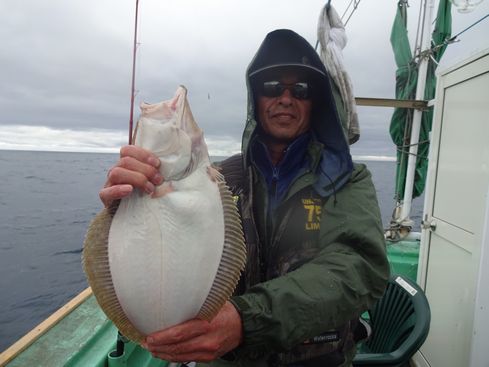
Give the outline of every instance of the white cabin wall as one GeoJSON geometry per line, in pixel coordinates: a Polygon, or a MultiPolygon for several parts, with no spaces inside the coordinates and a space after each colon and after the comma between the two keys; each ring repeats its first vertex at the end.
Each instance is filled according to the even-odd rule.
{"type": "MultiPolygon", "coordinates": [[[[481,316],[483,321],[488,312],[482,313],[475,322],[476,298],[480,290],[481,264],[486,207],[486,196],[489,185],[489,49],[484,52],[442,73],[438,80],[427,187],[425,205],[426,220],[433,228],[423,230],[419,277],[418,281],[424,288],[431,306],[432,319],[430,332],[421,352],[426,362],[433,367],[452,367],[469,366],[471,355],[474,362],[474,348],[478,339],[474,335],[474,326],[481,316]]],[[[487,287],[487,279],[483,278],[481,283],[487,287]]],[[[479,348],[475,353],[481,353],[479,348]]]]}
{"type": "Polygon", "coordinates": [[[470,362],[470,367],[489,367],[489,348],[487,347],[489,339],[489,251],[489,186],[488,188],[485,200],[486,204],[486,208],[483,235],[481,253],[480,269],[477,283],[477,287],[474,311],[474,317],[473,338],[470,362]]]}

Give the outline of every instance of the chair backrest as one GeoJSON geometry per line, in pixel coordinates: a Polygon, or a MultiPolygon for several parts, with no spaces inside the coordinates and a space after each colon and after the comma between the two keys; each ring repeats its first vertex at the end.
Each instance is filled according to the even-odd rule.
{"type": "Polygon", "coordinates": [[[395,366],[407,362],[421,346],[424,342],[428,334],[431,317],[428,301],[422,289],[415,283],[410,280],[399,275],[394,275],[390,279],[384,295],[369,312],[372,329],[372,337],[367,341],[354,361],[354,365],[376,365],[395,366]]]}

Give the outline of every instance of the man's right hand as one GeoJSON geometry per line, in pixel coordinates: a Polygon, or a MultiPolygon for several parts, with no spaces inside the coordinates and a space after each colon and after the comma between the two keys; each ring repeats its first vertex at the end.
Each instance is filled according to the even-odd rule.
{"type": "Polygon", "coordinates": [[[160,161],[154,154],[149,151],[134,145],[126,145],[121,148],[119,161],[109,170],[104,188],[99,192],[99,196],[105,207],[110,206],[114,200],[122,199],[127,196],[136,188],[149,194],[153,193],[155,189],[155,185],[161,184],[164,179],[159,172],[160,161]]]}

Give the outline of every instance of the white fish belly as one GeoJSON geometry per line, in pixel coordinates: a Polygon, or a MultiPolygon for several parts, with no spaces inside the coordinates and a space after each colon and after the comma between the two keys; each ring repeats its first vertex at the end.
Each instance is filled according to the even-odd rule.
{"type": "Polygon", "coordinates": [[[183,180],[172,182],[173,191],[159,198],[152,198],[148,195],[135,192],[128,198],[122,200],[110,228],[108,249],[110,270],[117,298],[128,318],[138,330],[146,334],[166,328],[195,317],[205,300],[216,276],[224,245],[224,223],[223,210],[218,186],[208,177],[206,168],[199,168],[183,180]]]}

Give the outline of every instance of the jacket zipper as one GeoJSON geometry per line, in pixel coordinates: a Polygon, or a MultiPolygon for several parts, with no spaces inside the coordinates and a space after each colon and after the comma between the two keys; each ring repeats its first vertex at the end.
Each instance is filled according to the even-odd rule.
{"type": "Polygon", "coordinates": [[[272,203],[276,204],[274,206],[276,210],[277,190],[277,185],[279,177],[279,170],[274,166],[272,169],[272,176],[270,188],[270,191],[267,196],[265,204],[266,214],[266,239],[267,237],[266,246],[262,250],[262,258],[260,262],[260,266],[262,277],[262,279],[266,279],[267,275],[267,264],[269,263],[271,250],[272,246],[275,223],[273,216],[274,216],[274,211],[272,208],[272,203]]]}
{"type": "MultiPolygon", "coordinates": [[[[275,203],[275,207],[276,207],[277,201],[277,185],[279,177],[279,171],[274,165],[273,170],[273,172],[271,184],[271,195],[273,203],[275,203]]],[[[267,209],[270,211],[270,208],[267,209]]]]}

